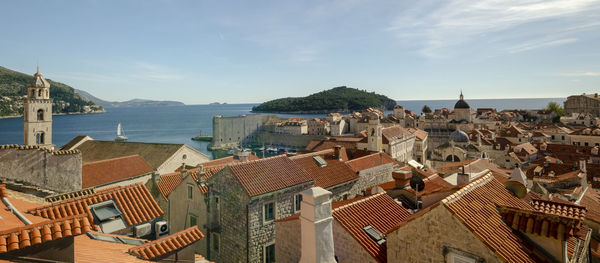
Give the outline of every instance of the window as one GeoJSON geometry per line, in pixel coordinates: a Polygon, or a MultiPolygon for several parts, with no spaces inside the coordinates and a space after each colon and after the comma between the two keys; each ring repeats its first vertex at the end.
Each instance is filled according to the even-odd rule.
{"type": "Polygon", "coordinates": [[[585,142],[584,144],[585,146],[589,146],[588,142],[585,142]]]}
{"type": "Polygon", "coordinates": [[[565,140],[565,136],[562,136],[562,140],[565,140]]]}
{"type": "Polygon", "coordinates": [[[302,195],[300,194],[299,194],[295,196],[295,211],[297,212],[301,210],[302,195]]]}
{"type": "Polygon", "coordinates": [[[275,262],[275,244],[270,244],[272,245],[265,246],[264,251],[264,262],[267,263],[271,263],[275,262]]]}
{"type": "Polygon", "coordinates": [[[43,132],[41,132],[36,134],[36,144],[42,144],[46,143],[44,141],[44,137],[45,137],[43,132]]]}
{"type": "Polygon", "coordinates": [[[42,91],[40,88],[38,91],[38,97],[41,97],[42,95],[42,91]]]}
{"type": "Polygon", "coordinates": [[[552,135],[551,138],[553,140],[555,140],[555,135],[552,135]]]}
{"type": "Polygon", "coordinates": [[[40,108],[37,112],[37,120],[39,121],[43,121],[44,119],[44,111],[41,109],[40,108]]]}
{"type": "Polygon", "coordinates": [[[189,225],[190,227],[198,225],[197,224],[197,216],[191,214],[189,217],[189,221],[190,223],[189,225]]]}
{"type": "Polygon", "coordinates": [[[194,186],[190,184],[187,185],[188,193],[188,199],[191,199],[189,200],[193,199],[193,188],[194,186]]]}
{"type": "Polygon", "coordinates": [[[264,222],[268,222],[274,220],[275,216],[275,206],[274,202],[269,202],[264,205],[263,214],[264,222]]]}

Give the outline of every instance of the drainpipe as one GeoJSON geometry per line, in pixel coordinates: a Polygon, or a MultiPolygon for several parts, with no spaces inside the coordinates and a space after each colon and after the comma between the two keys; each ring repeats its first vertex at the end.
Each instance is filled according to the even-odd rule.
{"type": "Polygon", "coordinates": [[[33,223],[28,219],[15,208],[7,198],[6,189],[6,185],[1,183],[0,188],[0,196],[5,206],[20,220],[25,224],[27,225],[31,225],[33,223]]]}

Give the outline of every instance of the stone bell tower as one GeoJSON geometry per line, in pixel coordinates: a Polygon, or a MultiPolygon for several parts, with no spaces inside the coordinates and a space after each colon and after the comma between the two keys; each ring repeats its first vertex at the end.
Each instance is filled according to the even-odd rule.
{"type": "Polygon", "coordinates": [[[370,113],[368,117],[367,140],[368,138],[367,150],[374,152],[382,152],[382,129],[379,118],[378,114],[374,113],[370,113]]]}
{"type": "Polygon", "coordinates": [[[24,101],[24,145],[36,145],[49,148],[53,148],[52,139],[52,100],[49,95],[50,84],[39,71],[39,65],[32,81],[27,86],[27,95],[24,101]]]}

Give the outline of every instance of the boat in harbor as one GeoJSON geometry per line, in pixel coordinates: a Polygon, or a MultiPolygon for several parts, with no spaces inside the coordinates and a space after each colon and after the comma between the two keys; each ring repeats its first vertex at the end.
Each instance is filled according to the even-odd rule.
{"type": "Polygon", "coordinates": [[[192,138],[192,140],[197,141],[205,141],[209,142],[212,141],[213,136],[206,136],[202,135],[202,131],[200,129],[200,134],[197,136],[192,138]]]}
{"type": "Polygon", "coordinates": [[[119,142],[123,142],[128,140],[128,137],[125,136],[122,127],[121,123],[118,123],[117,130],[117,135],[115,139],[115,141],[119,142]]]}

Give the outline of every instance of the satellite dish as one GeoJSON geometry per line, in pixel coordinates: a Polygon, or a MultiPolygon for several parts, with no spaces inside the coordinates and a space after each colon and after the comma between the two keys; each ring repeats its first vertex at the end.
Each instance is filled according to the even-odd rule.
{"type": "Polygon", "coordinates": [[[415,192],[418,192],[423,190],[425,186],[425,184],[423,180],[418,176],[413,175],[410,181],[410,184],[411,188],[415,190],[415,192]]]}

